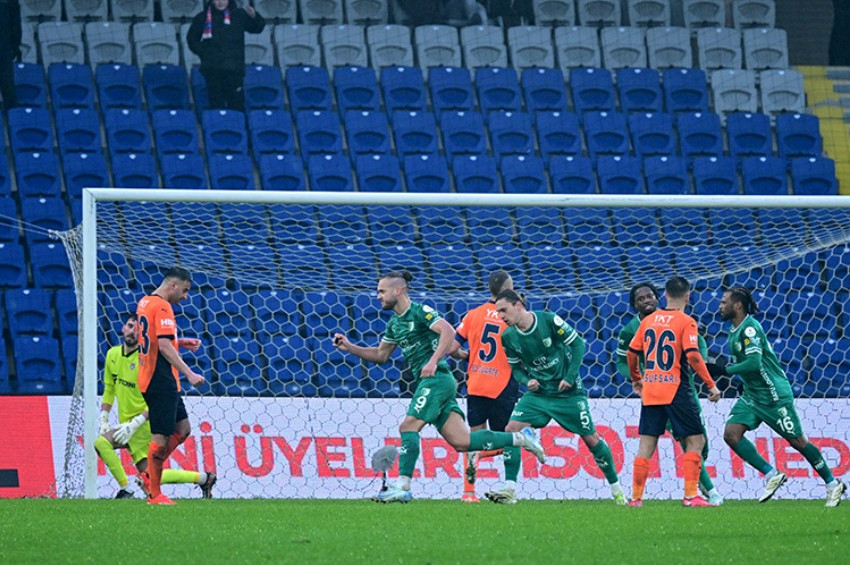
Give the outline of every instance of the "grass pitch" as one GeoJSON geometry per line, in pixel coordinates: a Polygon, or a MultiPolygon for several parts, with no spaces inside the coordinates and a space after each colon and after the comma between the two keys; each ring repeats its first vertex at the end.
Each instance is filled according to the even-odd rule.
{"type": "Polygon", "coordinates": [[[0,563],[186,563],[367,563],[371,564],[514,563],[532,564],[583,563],[822,563],[837,564],[850,563],[850,501],[835,509],[824,509],[822,501],[729,501],[721,508],[685,509],[676,501],[647,501],[644,509],[619,508],[610,501],[522,501],[514,506],[500,506],[484,501],[476,506],[454,501],[415,500],[409,504],[379,504],[369,501],[301,500],[182,500],[174,507],[150,507],[138,500],[0,500],[0,563]]]}

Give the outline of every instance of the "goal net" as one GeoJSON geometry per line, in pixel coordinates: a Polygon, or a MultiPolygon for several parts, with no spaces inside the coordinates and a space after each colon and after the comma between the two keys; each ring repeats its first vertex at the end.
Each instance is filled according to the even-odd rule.
{"type": "MultiPolygon", "coordinates": [[[[99,399],[95,393],[107,347],[120,343],[121,317],[157,286],[166,269],[177,264],[192,271],[193,285],[187,300],[174,307],[180,334],[202,338],[202,349],[182,355],[209,383],[196,389],[183,383],[194,434],[171,458],[170,465],[217,472],[217,494],[224,497],[309,497],[356,498],[373,495],[381,485],[369,465],[371,454],[383,445],[399,443],[398,425],[406,411],[414,380],[398,350],[385,365],[372,365],[334,349],[330,335],[344,331],[357,344],[377,345],[389,315],[378,307],[375,290],[379,274],[402,267],[414,273],[411,298],[435,307],[453,326],[470,309],[488,300],[487,275],[498,267],[509,271],[533,308],[559,313],[588,343],[581,370],[594,423],[611,448],[627,493],[637,444],[639,401],[616,365],[617,334],[635,315],[628,298],[631,285],[648,280],[660,288],[673,273],[685,276],[693,285],[690,310],[704,331],[711,359],[726,354],[727,325],[717,314],[722,288],[735,284],[753,288],[762,313],[758,315],[792,383],[805,430],[840,476],[850,470],[850,412],[848,288],[850,284],[850,214],[843,199],[799,198],[795,199],[510,195],[225,192],[100,190],[87,191],[86,228],[65,234],[81,298],[80,353],[60,494],[105,496],[115,489],[105,471],[80,446],[85,427],[94,435],[99,399]]],[[[549,457],[545,466],[526,456],[518,480],[522,498],[593,498],[610,496],[601,474],[581,440],[553,424],[539,432],[549,457]]],[[[711,450],[706,462],[720,491],[729,498],[753,498],[761,489],[761,476],[739,460],[722,441],[723,424],[738,392],[736,382],[721,378],[722,401],[716,405],[702,402],[711,450]]],[[[462,494],[462,459],[429,427],[422,433],[422,451],[413,486],[416,497],[453,498],[462,494]]],[[[751,436],[764,457],[793,477],[784,496],[821,497],[823,485],[803,459],[764,425],[751,436]]],[[[681,488],[680,448],[669,438],[661,440],[646,497],[679,497],[681,488]]],[[[481,462],[478,493],[500,487],[504,474],[501,456],[481,462]]],[[[452,362],[460,398],[465,398],[464,365],[452,362]]],[[[193,496],[187,487],[174,487],[176,496],[193,496]]]]}

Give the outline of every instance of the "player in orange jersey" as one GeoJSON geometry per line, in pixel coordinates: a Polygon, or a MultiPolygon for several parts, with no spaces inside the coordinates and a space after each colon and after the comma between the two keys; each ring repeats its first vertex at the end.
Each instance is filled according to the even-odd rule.
{"type": "Polygon", "coordinates": [[[163,464],[174,450],[179,445],[189,436],[191,428],[180,391],[179,373],[183,373],[194,387],[206,382],[204,377],[192,371],[181,358],[178,348],[183,347],[193,351],[200,347],[200,340],[192,338],[178,339],[176,324],[171,304],[177,304],[186,298],[191,284],[191,275],[185,268],[173,267],[167,271],[161,284],[152,294],[142,298],[137,307],[138,323],[140,328],[138,385],[149,408],[149,418],[152,437],[148,450],[148,471],[143,474],[143,487],[148,493],[148,504],[175,504],[160,491],[163,464]]]}
{"type": "MultiPolygon", "coordinates": [[[[467,377],[467,417],[471,432],[486,429],[504,431],[518,396],[518,383],[511,378],[511,369],[501,345],[500,335],[507,326],[495,308],[494,297],[504,290],[513,290],[513,280],[508,272],[500,269],[490,273],[488,285],[492,298],[483,304],[469,311],[456,329],[456,339],[468,343],[468,350],[457,348],[454,357],[468,360],[467,377]]],[[[479,458],[500,454],[502,450],[480,452],[464,453],[464,491],[462,497],[463,502],[478,502],[474,487],[479,458]]],[[[510,476],[512,467],[519,467],[520,460],[512,461],[513,450],[509,449],[505,451],[506,474],[510,476]]]]}
{"type": "Polygon", "coordinates": [[[698,482],[702,460],[701,453],[706,441],[700,416],[699,408],[690,389],[686,361],[708,386],[710,402],[718,402],[720,394],[698,349],[698,332],[695,320],[683,312],[689,301],[690,285],[684,278],[677,276],[667,281],[665,289],[667,307],[658,309],[644,318],[629,346],[627,356],[631,377],[636,391],[641,395],[642,403],[639,427],[639,450],[634,462],[632,506],[641,506],[651,458],[657,446],[658,439],[664,432],[669,420],[673,435],[678,440],[684,438],[685,448],[683,459],[685,486],[684,506],[693,507],[710,506],[709,502],[698,495],[698,482]],[[639,362],[641,354],[646,365],[642,376],[639,362]]]}

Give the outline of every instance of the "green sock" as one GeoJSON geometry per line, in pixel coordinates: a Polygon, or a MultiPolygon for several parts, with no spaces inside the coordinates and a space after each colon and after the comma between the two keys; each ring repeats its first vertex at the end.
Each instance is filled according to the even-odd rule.
{"type": "Polygon", "coordinates": [[[826,483],[830,483],[835,480],[831,471],[818,448],[809,441],[801,452],[809,463],[817,472],[826,483]]]}
{"type": "Polygon", "coordinates": [[[121,462],[120,458],[113,448],[109,441],[104,436],[99,436],[95,441],[94,445],[96,450],[110,472],[115,479],[122,488],[128,484],[128,479],[121,462]]]}
{"type": "Polygon", "coordinates": [[[609,484],[618,483],[618,478],[611,450],[605,441],[601,439],[594,447],[590,449],[599,468],[605,476],[609,484]]]}
{"type": "Polygon", "coordinates": [[[515,481],[517,480],[521,464],[521,460],[522,456],[520,447],[505,447],[504,450],[503,456],[505,468],[505,477],[506,481],[515,481]]]}
{"type": "Polygon", "coordinates": [[[399,475],[407,477],[412,477],[420,452],[420,437],[418,432],[401,432],[401,446],[399,450],[399,475]]]}
{"type": "Polygon", "coordinates": [[[161,479],[161,484],[176,484],[180,483],[195,484],[199,484],[200,473],[196,471],[181,470],[175,469],[163,469],[161,479]]]}
{"type": "Polygon", "coordinates": [[[507,432],[497,432],[489,430],[481,430],[470,433],[470,444],[469,451],[478,451],[512,447],[514,440],[514,434],[507,432]]]}
{"type": "MultiPolygon", "coordinates": [[[[713,482],[708,473],[705,462],[709,454],[708,441],[706,437],[706,441],[701,454],[703,461],[703,465],[700,467],[699,484],[706,493],[711,491],[715,488],[713,482]]],[[[686,448],[684,440],[679,442],[684,452],[686,448]]]]}
{"type": "Polygon", "coordinates": [[[732,449],[739,457],[765,475],[774,469],[758,452],[754,444],[745,438],[742,438],[732,449]]]}

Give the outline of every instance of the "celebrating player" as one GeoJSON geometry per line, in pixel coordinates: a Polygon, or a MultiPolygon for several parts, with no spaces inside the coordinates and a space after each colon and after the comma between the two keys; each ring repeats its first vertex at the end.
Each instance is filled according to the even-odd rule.
{"type": "Polygon", "coordinates": [[[197,339],[178,340],[176,323],[171,305],[179,303],[187,297],[191,282],[191,274],[185,268],[173,267],[167,271],[161,284],[152,294],[141,298],[137,308],[138,322],[140,326],[140,345],[138,385],[149,408],[149,417],[152,436],[148,449],[149,468],[142,476],[148,495],[148,504],[176,504],[161,492],[162,466],[177,446],[189,436],[191,428],[180,391],[179,373],[183,373],[194,387],[206,382],[204,377],[192,371],[181,358],[178,347],[182,346],[194,352],[201,344],[197,339]]]}
{"type": "Polygon", "coordinates": [[[377,294],[383,310],[392,310],[396,314],[389,320],[385,333],[377,347],[365,347],[352,344],[344,334],[336,333],[333,338],[334,346],[368,361],[378,363],[386,362],[397,345],[401,347],[408,365],[419,380],[407,413],[400,426],[401,443],[399,462],[399,482],[377,495],[376,499],[383,502],[407,502],[412,499],[410,482],[420,451],[419,433],[426,424],[432,424],[453,448],[459,452],[487,450],[517,446],[527,449],[543,462],[545,458],[542,447],[530,430],[520,433],[510,433],[481,430],[470,433],[456,399],[457,384],[444,358],[454,346],[455,330],[432,307],[410,301],[408,290],[412,275],[407,271],[389,272],[378,281],[377,294]]]}
{"type": "MultiPolygon", "coordinates": [[[[495,306],[502,320],[509,326],[502,334],[502,344],[514,378],[529,389],[520,399],[511,415],[506,431],[513,432],[527,431],[529,427],[544,428],[552,418],[564,429],[579,435],[591,452],[597,464],[609,483],[616,504],[625,505],[626,499],[620,487],[610,447],[597,434],[590,413],[586,393],[579,375],[579,369],[586,349],[584,340],[556,314],[543,311],[527,311],[520,295],[512,290],[505,290],[496,295],[495,306]]],[[[516,502],[516,482],[520,465],[520,454],[505,448],[506,484],[502,490],[486,493],[487,498],[496,503],[512,504],[516,502]]]]}
{"type": "MultiPolygon", "coordinates": [[[[500,336],[506,325],[495,310],[495,298],[502,290],[513,290],[513,282],[509,272],[500,269],[490,273],[488,284],[492,299],[466,313],[456,331],[457,340],[468,342],[468,350],[459,349],[452,355],[461,359],[468,359],[467,378],[467,416],[471,432],[489,428],[494,431],[504,431],[518,396],[518,386],[516,381],[511,379],[510,368],[501,345],[500,336]]],[[[496,455],[499,451],[464,453],[464,489],[462,500],[466,502],[478,502],[474,487],[478,462],[481,457],[496,455]]],[[[507,458],[512,454],[509,449],[505,464],[509,465],[507,458]]]]}
{"type": "Polygon", "coordinates": [[[685,359],[709,387],[709,401],[718,402],[720,394],[698,350],[699,339],[696,322],[684,312],[690,297],[690,285],[684,278],[677,276],[670,279],[665,286],[667,308],[659,309],[643,318],[629,346],[627,356],[630,374],[636,391],[641,395],[642,403],[639,426],[639,444],[638,453],[634,461],[632,506],[641,507],[651,458],[655,451],[659,436],[663,434],[669,421],[674,438],[685,443],[683,459],[685,489],[683,505],[687,507],[703,507],[711,504],[698,495],[698,484],[702,462],[701,454],[706,442],[697,399],[690,387],[686,372],[685,359]],[[644,372],[640,367],[640,355],[644,358],[644,372]]]}
{"type": "Polygon", "coordinates": [[[735,363],[730,365],[716,364],[708,366],[713,375],[739,375],[743,384],[743,393],[732,408],[724,430],[724,440],[742,459],[765,475],[766,487],[758,502],[768,501],[787,480],[787,475],[779,472],[759,454],[752,442],[744,437],[746,431],[756,429],[763,421],[786,440],[795,449],[801,453],[827,484],[826,507],[838,507],[846,487],[844,483],[834,478],[819,449],[806,438],[793,403],[793,396],[790,384],[760,324],[752,315],[758,312],[758,308],[750,290],[743,287],[734,287],[724,292],[720,304],[721,319],[732,323],[728,339],[729,352],[735,363]]]}
{"type": "MultiPolygon", "coordinates": [[[[99,418],[99,436],[93,445],[120,487],[115,499],[133,498],[133,491],[120,460],[114,449],[123,448],[128,449],[140,474],[147,470],[147,457],[151,434],[148,418],[148,408],[137,386],[139,351],[137,316],[135,312],[127,314],[122,330],[123,344],[114,346],[107,351],[104,376],[104,390],[99,418]],[[108,422],[109,413],[116,398],[118,402],[119,427],[110,430],[108,422]]],[[[216,481],[216,475],[212,473],[171,469],[162,471],[162,483],[197,483],[202,490],[203,498],[212,498],[212,488],[216,481]]],[[[196,340],[185,340],[190,343],[196,340]]]]}
{"type": "MultiPolygon", "coordinates": [[[[658,306],[658,290],[650,283],[646,282],[633,286],[630,292],[630,305],[636,310],[637,314],[619,333],[616,354],[617,369],[620,375],[626,379],[630,379],[627,357],[628,348],[642,320],[647,316],[655,312],[658,306]]],[[[700,470],[699,487],[708,498],[709,503],[713,506],[723,505],[724,500],[714,485],[705,466],[703,464],[700,470]]],[[[691,392],[696,400],[697,407],[700,411],[700,419],[703,424],[703,433],[706,437],[706,442],[701,454],[704,462],[708,455],[708,442],[696,388],[693,378],[693,372],[688,369],[688,376],[691,392]]],[[[698,349],[703,359],[707,359],[707,346],[703,337],[699,334],[698,341],[698,349]]],[[[643,371],[643,360],[641,357],[640,362],[641,371],[643,371]]],[[[681,448],[685,449],[684,441],[680,440],[681,448]]],[[[666,429],[671,430],[669,421],[666,429]]]]}

